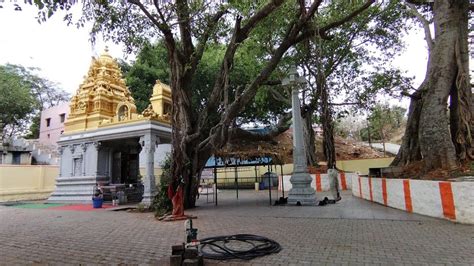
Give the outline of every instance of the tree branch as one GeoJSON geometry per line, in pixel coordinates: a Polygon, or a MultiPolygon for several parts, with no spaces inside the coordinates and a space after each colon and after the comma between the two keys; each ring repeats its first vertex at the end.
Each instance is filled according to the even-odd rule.
{"type": "Polygon", "coordinates": [[[304,32],[297,37],[294,43],[298,43],[308,38],[312,37],[316,35],[320,35],[323,39],[328,39],[327,32],[328,31],[341,25],[349,21],[361,13],[372,5],[375,1],[376,0],[368,0],[365,4],[360,7],[341,19],[328,24],[318,29],[314,29],[304,32]]]}
{"type": "Polygon", "coordinates": [[[263,81],[261,85],[274,86],[281,85],[282,83],[282,81],[280,80],[268,80],[264,82],[263,81]]]}
{"type": "Polygon", "coordinates": [[[239,16],[236,18],[233,35],[228,45],[221,65],[219,74],[214,84],[214,86],[210,96],[205,115],[201,116],[203,119],[200,124],[204,123],[207,118],[206,114],[212,112],[217,106],[225,84],[228,77],[228,72],[232,67],[235,54],[239,44],[247,38],[251,30],[257,26],[257,24],[268,16],[283,3],[283,0],[274,0],[263,7],[257,12],[249,18],[246,24],[242,27],[242,18],[239,16]]]}
{"type": "Polygon", "coordinates": [[[402,96],[406,96],[412,98],[410,99],[419,100],[421,99],[421,95],[420,91],[415,91],[415,92],[411,94],[406,91],[402,91],[401,94],[402,96]]]}
{"type": "Polygon", "coordinates": [[[428,48],[429,51],[431,51],[434,43],[432,37],[431,32],[429,27],[430,23],[421,13],[419,13],[414,4],[410,3],[410,1],[407,1],[406,4],[408,7],[410,11],[419,21],[422,25],[424,30],[425,38],[428,48]]]}
{"type": "Polygon", "coordinates": [[[220,10],[212,16],[204,32],[198,42],[197,47],[193,56],[191,62],[192,67],[195,68],[201,59],[208,41],[210,34],[215,28],[221,17],[229,11],[225,10],[220,10]]]}
{"type": "Polygon", "coordinates": [[[285,97],[279,92],[274,89],[275,88],[269,87],[269,91],[270,91],[274,99],[281,102],[291,105],[291,99],[287,97],[285,97]]]}
{"type": "Polygon", "coordinates": [[[271,2],[266,5],[249,18],[245,25],[242,26],[237,37],[236,42],[236,43],[240,43],[241,42],[247,38],[249,33],[252,29],[256,27],[257,24],[269,15],[276,9],[282,5],[284,1],[282,0],[272,0],[271,2]]]}
{"type": "Polygon", "coordinates": [[[355,102],[346,102],[344,103],[329,103],[329,105],[334,106],[338,106],[353,105],[358,105],[361,103],[355,102]]]}
{"type": "Polygon", "coordinates": [[[253,132],[239,128],[240,127],[233,128],[229,130],[229,140],[237,140],[266,141],[272,141],[275,137],[288,130],[290,126],[290,123],[288,123],[291,119],[291,112],[282,115],[279,119],[276,126],[272,128],[269,132],[264,134],[260,133],[253,132]]]}
{"type": "Polygon", "coordinates": [[[154,0],[155,4],[155,7],[160,15],[163,22],[161,23],[157,20],[155,16],[152,15],[140,1],[141,0],[129,0],[129,3],[133,4],[139,7],[141,11],[145,14],[145,16],[149,18],[152,22],[163,34],[166,42],[172,52],[178,52],[178,55],[181,56],[177,50],[176,49],[176,43],[173,35],[168,24],[167,24],[165,19],[156,0],[154,0]]]}
{"type": "Polygon", "coordinates": [[[412,4],[417,5],[421,5],[432,6],[434,1],[420,0],[406,0],[406,2],[412,4]]]}
{"type": "Polygon", "coordinates": [[[192,40],[190,29],[190,21],[188,5],[186,0],[176,0],[176,8],[181,39],[183,46],[184,57],[189,59],[194,52],[194,46],[192,40]]]}

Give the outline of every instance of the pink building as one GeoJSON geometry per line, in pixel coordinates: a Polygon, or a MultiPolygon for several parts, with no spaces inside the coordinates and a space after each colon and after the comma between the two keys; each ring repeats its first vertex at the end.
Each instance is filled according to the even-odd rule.
{"type": "Polygon", "coordinates": [[[64,123],[66,120],[69,113],[69,102],[63,102],[56,106],[46,109],[41,112],[41,119],[40,126],[39,143],[46,145],[55,145],[64,131],[64,123]]]}

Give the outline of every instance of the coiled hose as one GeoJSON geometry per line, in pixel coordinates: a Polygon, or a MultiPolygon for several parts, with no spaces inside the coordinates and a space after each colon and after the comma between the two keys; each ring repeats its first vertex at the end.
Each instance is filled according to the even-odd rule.
{"type": "Polygon", "coordinates": [[[235,234],[237,235],[220,236],[205,238],[200,240],[200,252],[204,258],[216,260],[224,260],[235,259],[250,260],[257,257],[268,255],[274,253],[278,253],[282,249],[279,243],[275,241],[265,237],[249,234],[235,234]]]}

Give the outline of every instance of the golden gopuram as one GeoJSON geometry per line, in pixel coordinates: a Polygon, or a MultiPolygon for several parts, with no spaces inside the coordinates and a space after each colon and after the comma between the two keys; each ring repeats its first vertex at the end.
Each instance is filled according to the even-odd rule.
{"type": "Polygon", "coordinates": [[[72,98],[70,104],[70,112],[66,122],[64,133],[58,142],[60,158],[60,168],[59,175],[56,181],[56,189],[48,200],[52,202],[91,202],[94,187],[98,185],[104,189],[106,200],[116,199],[118,194],[122,200],[140,202],[149,204],[155,195],[155,177],[154,173],[155,161],[160,161],[163,153],[156,153],[157,147],[161,144],[167,144],[171,142],[171,132],[170,117],[172,104],[170,87],[158,80],[154,86],[149,106],[141,114],[137,113],[135,102],[123,78],[122,73],[116,60],[109,55],[107,50],[97,58],[93,58],[87,74],[72,98]]]}
{"type": "Polygon", "coordinates": [[[70,104],[70,112],[65,127],[65,134],[88,130],[101,128],[101,127],[134,122],[141,120],[152,119],[163,123],[170,124],[171,102],[171,90],[169,86],[157,80],[153,89],[153,93],[150,99],[151,104],[140,114],[137,113],[135,102],[130,91],[127,87],[121,71],[116,60],[111,57],[107,50],[97,58],[93,58],[88,72],[76,93],[72,98],[70,104]]]}

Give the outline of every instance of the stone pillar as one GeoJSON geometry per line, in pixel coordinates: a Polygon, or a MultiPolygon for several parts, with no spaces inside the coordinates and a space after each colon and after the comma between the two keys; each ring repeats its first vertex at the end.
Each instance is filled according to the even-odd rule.
{"type": "Polygon", "coordinates": [[[154,170],[154,155],[157,144],[159,140],[156,136],[151,133],[149,133],[144,136],[140,138],[140,143],[144,149],[145,163],[145,175],[142,180],[144,188],[142,203],[146,205],[150,205],[156,193],[156,188],[154,170]]]}
{"type": "Polygon", "coordinates": [[[75,147],[72,143],[72,145],[69,145],[70,153],[69,161],[70,163],[69,176],[71,176],[71,178],[74,174],[74,159],[75,147]]]}
{"type": "Polygon", "coordinates": [[[82,176],[86,176],[87,170],[86,172],[86,167],[88,158],[86,152],[87,154],[87,145],[85,143],[81,143],[80,145],[82,152],[82,176]]]}
{"type": "Polygon", "coordinates": [[[97,141],[98,142],[93,142],[89,144],[91,148],[89,152],[91,155],[90,162],[88,170],[89,174],[95,176],[97,182],[98,181],[107,181],[109,180],[104,180],[104,176],[99,177],[99,153],[101,145],[101,142],[97,141]]]}
{"type": "Polygon", "coordinates": [[[64,166],[63,165],[64,163],[63,154],[65,147],[63,146],[59,146],[57,152],[58,150],[59,158],[60,158],[59,165],[59,175],[57,176],[62,177],[63,175],[63,170],[64,166]]]}
{"type": "Polygon", "coordinates": [[[300,109],[300,102],[299,100],[297,86],[294,86],[292,92],[292,104],[293,126],[293,173],[290,179],[292,185],[292,189],[290,189],[288,196],[288,204],[315,205],[316,201],[315,190],[311,186],[312,178],[307,170],[303,137],[302,121],[300,109]]]}

